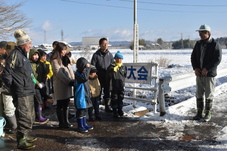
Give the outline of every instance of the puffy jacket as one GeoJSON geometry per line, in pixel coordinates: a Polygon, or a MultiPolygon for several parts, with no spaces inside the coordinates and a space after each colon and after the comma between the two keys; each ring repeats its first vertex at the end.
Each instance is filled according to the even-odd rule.
{"type": "Polygon", "coordinates": [[[196,43],[192,52],[191,57],[191,63],[194,71],[196,68],[200,68],[202,70],[204,68],[206,68],[208,71],[207,77],[215,77],[217,74],[217,67],[221,61],[222,55],[222,50],[220,47],[219,43],[215,42],[216,41],[212,38],[209,39],[209,40],[205,42],[201,40],[196,43]],[[206,44],[204,52],[205,51],[202,67],[202,69],[201,68],[200,61],[201,51],[201,47],[204,47],[206,44]]]}
{"type": "Polygon", "coordinates": [[[36,94],[35,93],[35,85],[32,80],[31,76],[32,70],[30,63],[26,56],[26,52],[25,52],[19,48],[21,47],[15,47],[15,49],[11,51],[11,52],[9,55],[6,60],[6,65],[3,72],[2,77],[3,80],[6,86],[9,87],[12,93],[12,95],[15,95],[21,97],[32,95],[36,94]],[[12,62],[16,61],[15,62],[15,63],[12,62]]]}
{"type": "Polygon", "coordinates": [[[115,73],[113,68],[116,66],[114,62],[113,64],[112,64],[108,67],[106,79],[107,79],[107,83],[110,83],[110,90],[124,90],[125,84],[125,78],[127,74],[127,70],[126,65],[125,67],[122,63],[122,66],[118,68],[117,73],[116,71],[115,73]]]}

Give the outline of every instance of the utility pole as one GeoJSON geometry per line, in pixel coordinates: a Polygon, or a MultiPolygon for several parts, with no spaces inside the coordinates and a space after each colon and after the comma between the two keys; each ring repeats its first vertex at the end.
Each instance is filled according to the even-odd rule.
{"type": "Polygon", "coordinates": [[[185,48],[184,47],[183,40],[183,34],[181,32],[181,49],[185,48]]]}
{"type": "Polygon", "coordinates": [[[133,35],[134,45],[133,50],[134,48],[133,55],[133,61],[135,64],[138,60],[138,54],[139,40],[138,30],[137,17],[137,0],[134,0],[134,26],[133,35]]]}
{"type": "Polygon", "coordinates": [[[46,43],[46,30],[44,30],[44,43],[46,43]]]}
{"type": "Polygon", "coordinates": [[[64,37],[63,39],[64,35],[63,30],[61,30],[61,41],[64,41],[64,37]]]}

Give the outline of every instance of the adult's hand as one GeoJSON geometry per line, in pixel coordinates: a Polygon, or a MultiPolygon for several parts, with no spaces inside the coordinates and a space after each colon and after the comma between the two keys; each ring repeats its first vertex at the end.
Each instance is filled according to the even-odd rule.
{"type": "Polygon", "coordinates": [[[203,76],[207,76],[208,70],[205,68],[203,68],[202,73],[203,76]]]}
{"type": "Polygon", "coordinates": [[[196,76],[201,76],[202,74],[202,73],[201,69],[197,68],[194,70],[196,76]]]}

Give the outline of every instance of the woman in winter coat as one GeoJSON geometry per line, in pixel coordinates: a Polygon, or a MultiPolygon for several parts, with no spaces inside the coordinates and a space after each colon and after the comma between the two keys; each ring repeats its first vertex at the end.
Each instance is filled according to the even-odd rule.
{"type": "Polygon", "coordinates": [[[53,50],[53,54],[51,57],[51,63],[53,71],[53,81],[54,93],[54,97],[57,101],[57,110],[56,108],[57,115],[59,122],[59,127],[62,128],[68,128],[74,126],[69,123],[68,119],[69,105],[70,99],[73,95],[73,90],[72,86],[74,85],[74,74],[72,68],[70,64],[67,65],[69,66],[65,66],[64,67],[62,58],[64,57],[66,53],[68,48],[66,45],[66,44],[60,42],[55,46],[57,47],[53,50]]]}
{"type": "Polygon", "coordinates": [[[89,76],[91,68],[89,63],[88,62],[85,58],[82,57],[77,60],[77,65],[76,63],[77,70],[75,74],[76,79],[75,86],[74,103],[77,110],[76,114],[78,126],[78,131],[81,132],[88,132],[88,130],[92,130],[94,128],[92,127],[87,125],[86,120],[86,116],[87,108],[92,107],[91,98],[90,88],[89,83],[89,76]]]}

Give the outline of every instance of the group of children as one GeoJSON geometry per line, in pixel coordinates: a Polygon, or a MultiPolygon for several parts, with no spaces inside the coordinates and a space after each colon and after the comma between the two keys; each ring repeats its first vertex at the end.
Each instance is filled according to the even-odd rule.
{"type": "MultiPolygon", "coordinates": [[[[78,59],[76,64],[77,70],[75,74],[75,88],[74,101],[76,109],[77,109],[76,114],[78,125],[78,130],[81,132],[86,132],[89,130],[93,129],[93,127],[86,125],[86,111],[88,111],[89,119],[90,121],[97,120],[101,120],[101,117],[99,113],[100,95],[101,91],[101,87],[98,78],[97,73],[96,75],[97,70],[94,66],[90,65],[88,61],[82,57],[78,59]],[[92,114],[94,109],[94,115],[92,114]]],[[[111,95],[111,106],[113,110],[113,115],[115,118],[124,114],[122,110],[123,104],[124,94],[125,80],[127,69],[122,63],[123,57],[122,53],[119,51],[114,55],[115,62],[108,67],[107,73],[107,81],[110,87],[111,95]]]]}

